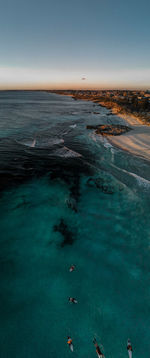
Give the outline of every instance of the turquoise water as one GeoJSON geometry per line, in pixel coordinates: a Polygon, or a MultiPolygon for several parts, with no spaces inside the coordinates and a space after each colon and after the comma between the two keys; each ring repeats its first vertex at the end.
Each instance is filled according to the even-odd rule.
{"type": "Polygon", "coordinates": [[[108,111],[90,102],[75,101],[71,98],[40,92],[0,92],[1,144],[0,142],[1,161],[0,236],[1,254],[0,252],[1,324],[0,345],[2,358],[33,358],[64,357],[93,358],[97,356],[92,342],[94,335],[102,346],[106,358],[127,357],[126,344],[127,338],[130,337],[136,358],[149,358],[150,354],[149,341],[150,279],[150,214],[149,210],[150,176],[149,163],[111,146],[107,141],[102,139],[86,129],[86,124],[111,123],[121,122],[119,118],[108,115],[108,111]],[[73,338],[74,352],[70,352],[66,344],[69,334],[73,338]],[[68,303],[69,295],[78,299],[78,305],[72,305],[68,303]],[[69,269],[71,264],[76,264],[76,270],[70,274],[69,269]]]}

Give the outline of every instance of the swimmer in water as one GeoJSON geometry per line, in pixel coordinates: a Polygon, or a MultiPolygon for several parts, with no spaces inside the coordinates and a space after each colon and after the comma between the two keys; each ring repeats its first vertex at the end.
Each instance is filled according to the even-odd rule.
{"type": "Polygon", "coordinates": [[[68,336],[67,343],[71,351],[73,352],[73,348],[72,339],[70,336],[68,336]]]}
{"type": "Polygon", "coordinates": [[[96,352],[98,356],[98,358],[104,358],[104,356],[100,349],[100,347],[99,347],[97,342],[95,338],[94,337],[93,342],[96,348],[96,352]]]}
{"type": "Polygon", "coordinates": [[[69,302],[76,304],[78,303],[76,299],[71,297],[69,297],[68,301],[69,299],[69,302]]]}
{"type": "Polygon", "coordinates": [[[133,351],[130,339],[128,339],[127,344],[127,349],[129,357],[130,358],[132,358],[132,351],[133,351]]]}
{"type": "Polygon", "coordinates": [[[72,265],[69,270],[71,272],[75,270],[75,265],[72,265]]]}

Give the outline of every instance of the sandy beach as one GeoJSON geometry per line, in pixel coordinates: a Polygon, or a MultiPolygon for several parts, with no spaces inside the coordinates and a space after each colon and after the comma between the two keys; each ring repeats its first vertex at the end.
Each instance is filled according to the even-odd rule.
{"type": "Polygon", "coordinates": [[[150,160],[150,126],[142,124],[142,122],[137,118],[133,117],[129,115],[121,115],[123,116],[118,116],[123,118],[127,125],[129,125],[132,129],[132,131],[130,131],[120,136],[114,136],[108,137],[109,141],[113,144],[136,155],[140,156],[146,159],[146,160],[150,160]]]}
{"type": "MultiPolygon", "coordinates": [[[[118,113],[118,108],[114,106],[115,107],[109,108],[110,111],[116,116],[123,119],[123,123],[133,129],[132,130],[124,134],[117,136],[107,136],[108,140],[113,144],[122,149],[130,152],[135,155],[137,155],[147,160],[150,160],[150,125],[145,123],[140,117],[140,116],[124,113],[118,113]]],[[[105,103],[99,102],[99,105],[108,108],[109,107],[105,105],[105,103]]],[[[88,99],[82,98],[84,99],[82,100],[90,100],[88,99]]],[[[91,99],[94,103],[93,99],[91,99]]]]}

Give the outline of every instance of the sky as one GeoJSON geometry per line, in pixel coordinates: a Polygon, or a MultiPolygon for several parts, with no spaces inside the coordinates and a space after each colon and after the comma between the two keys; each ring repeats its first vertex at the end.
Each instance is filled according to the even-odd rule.
{"type": "Polygon", "coordinates": [[[144,0],[56,0],[0,0],[0,89],[82,89],[87,88],[91,89],[108,88],[150,89],[150,22],[149,18],[150,10],[150,0],[144,0]]]}

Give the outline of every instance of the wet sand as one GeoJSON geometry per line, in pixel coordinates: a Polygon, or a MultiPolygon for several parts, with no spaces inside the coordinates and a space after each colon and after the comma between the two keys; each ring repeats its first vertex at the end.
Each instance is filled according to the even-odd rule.
{"type": "Polygon", "coordinates": [[[133,131],[130,131],[120,136],[114,136],[108,137],[108,140],[113,144],[136,155],[140,156],[146,159],[146,160],[150,160],[150,126],[142,124],[142,122],[137,118],[128,115],[124,115],[120,116],[119,114],[119,117],[123,118],[125,123],[131,127],[133,131]]]}

